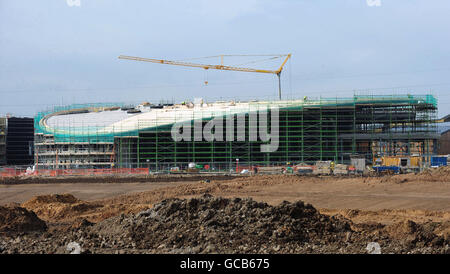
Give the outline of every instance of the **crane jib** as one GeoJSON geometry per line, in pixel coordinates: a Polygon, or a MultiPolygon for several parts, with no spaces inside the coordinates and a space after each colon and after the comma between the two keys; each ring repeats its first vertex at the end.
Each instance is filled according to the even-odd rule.
{"type": "MultiPolygon", "coordinates": [[[[279,84],[279,98],[281,101],[281,73],[284,66],[287,62],[291,56],[291,53],[286,55],[275,55],[280,57],[282,56],[286,56],[286,57],[278,69],[279,70],[271,70],[248,68],[240,67],[236,67],[223,65],[223,56],[233,56],[231,55],[217,55],[221,57],[221,65],[213,65],[193,63],[188,62],[174,61],[159,59],[146,58],[130,56],[121,55],[117,58],[122,59],[147,62],[163,64],[173,65],[202,68],[206,70],[210,69],[223,70],[234,71],[249,72],[264,73],[271,74],[275,74],[278,76],[279,84]]],[[[244,55],[237,55],[240,56],[246,56],[244,55]]]]}

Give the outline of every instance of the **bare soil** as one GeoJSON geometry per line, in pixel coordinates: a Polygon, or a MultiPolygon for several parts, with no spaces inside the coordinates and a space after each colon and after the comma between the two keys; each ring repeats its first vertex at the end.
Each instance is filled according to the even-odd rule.
{"type": "MultiPolygon", "coordinates": [[[[52,183],[36,180],[22,184],[10,181],[0,187],[0,204],[13,204],[34,213],[48,225],[46,232],[30,232],[26,235],[11,232],[0,237],[0,253],[66,253],[65,247],[69,241],[82,241],[85,252],[106,253],[223,253],[366,253],[365,246],[370,241],[378,241],[386,253],[450,253],[450,168],[446,167],[417,174],[394,175],[381,177],[304,177],[293,175],[265,175],[238,177],[223,176],[219,177],[176,177],[172,182],[168,176],[161,179],[153,177],[125,178],[125,183],[121,182],[121,178],[99,183],[92,182],[92,178],[78,178],[75,183],[73,178],[61,179],[52,183]],[[215,198],[230,204],[238,197],[252,204],[264,203],[263,209],[270,213],[288,201],[291,205],[310,204],[314,211],[314,224],[308,224],[321,230],[304,237],[312,240],[302,241],[289,237],[281,242],[268,236],[266,246],[261,243],[255,245],[252,236],[242,234],[227,222],[240,222],[253,232],[273,235],[280,225],[273,220],[255,216],[251,222],[234,220],[242,212],[252,215],[245,203],[236,202],[234,209],[225,214],[220,213],[221,208],[207,208],[215,198]],[[182,238],[208,226],[194,218],[191,223],[186,223],[186,203],[198,198],[206,206],[195,214],[212,214],[218,218],[219,227],[214,227],[196,241],[176,240],[177,235],[182,238]],[[181,211],[174,220],[171,214],[163,218],[159,224],[144,222],[143,212],[150,212],[157,203],[159,207],[177,205],[181,211]],[[139,242],[134,233],[150,233],[159,229],[163,231],[160,236],[139,242]],[[326,230],[328,220],[339,220],[335,224],[346,229],[333,232],[326,230]],[[249,239],[239,244],[225,245],[223,241],[234,236],[249,239]],[[338,238],[335,242],[321,236],[328,233],[338,238]],[[46,239],[54,239],[53,244],[48,244],[46,239]],[[28,241],[35,241],[31,249],[28,241]],[[125,230],[123,222],[129,223],[125,230]],[[222,233],[212,233],[214,229],[222,233]],[[100,231],[108,231],[106,236],[100,231]],[[169,200],[175,198],[188,200],[169,200]]],[[[278,217],[290,219],[294,229],[301,229],[293,224],[299,221],[285,212],[278,217]]]]}

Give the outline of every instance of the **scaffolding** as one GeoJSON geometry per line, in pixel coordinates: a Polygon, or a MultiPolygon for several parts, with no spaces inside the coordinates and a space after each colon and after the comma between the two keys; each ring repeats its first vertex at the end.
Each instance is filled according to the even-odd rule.
{"type": "MultiPolygon", "coordinates": [[[[236,164],[250,166],[269,166],[299,163],[311,164],[317,161],[334,161],[338,163],[350,163],[351,156],[365,157],[370,164],[375,157],[405,155],[422,157],[424,162],[429,162],[430,156],[436,153],[439,136],[436,123],[437,101],[432,95],[355,96],[348,98],[308,98],[286,101],[219,102],[209,103],[200,102],[184,104],[151,105],[144,104],[134,107],[113,104],[81,105],[64,107],[41,113],[36,116],[35,161],[40,169],[89,168],[148,168],[152,170],[167,170],[173,167],[186,168],[190,162],[207,166],[210,170],[233,170],[236,164]],[[213,119],[223,117],[221,124],[226,128],[227,119],[232,118],[232,141],[228,140],[224,130],[219,141],[195,140],[195,129],[191,134],[191,141],[175,141],[172,136],[173,124],[186,123],[194,128],[198,124],[202,129],[213,119]],[[271,141],[251,140],[250,133],[259,130],[260,123],[252,123],[250,117],[254,112],[267,111],[269,116],[276,108],[279,113],[279,148],[272,152],[262,152],[260,148],[271,141]],[[97,123],[77,118],[91,115],[97,123]]],[[[272,131],[272,120],[267,128],[272,131]]]]}

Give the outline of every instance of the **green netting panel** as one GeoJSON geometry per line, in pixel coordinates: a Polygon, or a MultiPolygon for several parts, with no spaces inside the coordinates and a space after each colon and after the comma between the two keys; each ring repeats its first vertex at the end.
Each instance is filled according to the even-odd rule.
{"type": "MultiPolygon", "coordinates": [[[[45,134],[53,135],[56,142],[81,142],[90,143],[113,142],[115,137],[126,136],[139,136],[139,132],[143,131],[168,129],[174,123],[165,123],[156,119],[153,126],[149,126],[144,123],[138,123],[138,126],[124,130],[121,128],[105,130],[106,126],[77,126],[69,125],[65,127],[51,128],[43,125],[43,119],[52,115],[73,114],[77,110],[81,113],[85,110],[94,111],[109,107],[123,107],[125,104],[115,103],[103,103],[99,104],[77,104],[61,107],[55,107],[51,110],[38,113],[35,117],[35,132],[45,134]]],[[[395,104],[416,105],[427,104],[437,108],[437,101],[433,95],[405,95],[401,96],[395,95],[372,95],[366,96],[360,95],[356,95],[351,98],[325,98],[315,99],[305,98],[301,100],[262,102],[249,102],[247,109],[241,109],[237,112],[231,113],[227,113],[222,111],[210,112],[200,110],[193,115],[192,120],[199,119],[208,119],[219,116],[225,116],[231,114],[244,113],[274,107],[278,107],[283,110],[310,108],[343,107],[359,105],[395,104]]]]}
{"type": "Polygon", "coordinates": [[[59,127],[56,129],[45,127],[42,123],[43,119],[48,116],[54,114],[67,112],[75,110],[79,110],[82,114],[82,110],[87,110],[94,111],[111,107],[124,107],[125,105],[121,103],[96,103],[94,104],[74,104],[66,106],[56,106],[51,110],[40,112],[34,117],[35,133],[41,133],[47,135],[53,135],[55,139],[55,142],[69,142],[92,143],[113,142],[115,136],[137,136],[139,130],[131,130],[128,132],[122,132],[116,131],[105,133],[103,125],[98,127],[94,126],[80,127],[75,126],[59,127]]]}

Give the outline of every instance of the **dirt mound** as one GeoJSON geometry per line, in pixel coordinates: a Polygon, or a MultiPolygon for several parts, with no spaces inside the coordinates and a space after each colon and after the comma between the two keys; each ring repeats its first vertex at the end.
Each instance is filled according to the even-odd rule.
{"type": "MultiPolygon", "coordinates": [[[[329,216],[321,214],[312,206],[299,201],[293,203],[283,202],[275,206],[249,199],[216,197],[206,194],[196,198],[187,199],[169,198],[151,207],[137,213],[124,214],[106,219],[95,224],[89,220],[78,215],[69,226],[61,230],[54,230],[32,237],[5,237],[3,241],[3,253],[67,253],[66,246],[73,241],[79,244],[84,252],[92,253],[259,253],[367,253],[367,244],[375,242],[380,245],[382,253],[450,253],[449,240],[447,236],[449,226],[443,227],[440,223],[432,222],[421,224],[410,221],[406,221],[389,225],[383,225],[375,222],[356,224],[341,215],[329,216]]],[[[357,210],[345,210],[345,216],[359,216],[365,212],[357,210]]]]}
{"type": "MultiPolygon", "coordinates": [[[[67,253],[67,245],[75,241],[87,253],[322,253],[367,253],[368,244],[374,242],[380,244],[382,254],[431,253],[450,253],[450,225],[448,200],[450,181],[448,176],[432,177],[424,174],[404,174],[380,177],[337,178],[333,177],[306,177],[279,175],[236,177],[229,180],[190,181],[185,184],[164,185],[160,187],[145,186],[145,192],[130,191],[134,185],[120,186],[119,196],[114,195],[98,200],[84,196],[76,197],[69,194],[37,196],[22,204],[47,223],[49,229],[45,233],[8,234],[0,235],[0,253],[67,253]],[[302,202],[294,202],[300,199],[324,208],[319,211],[302,202]],[[244,198],[249,196],[258,201],[263,201],[267,204],[244,198]],[[211,194],[216,197],[200,196],[204,194],[211,194]]],[[[21,201],[43,192],[38,185],[38,190],[20,200],[21,201]]],[[[86,188],[63,190],[87,193],[86,188]]],[[[426,172],[444,172],[443,169],[433,169],[426,172]]],[[[62,189],[56,187],[55,194],[62,189]]],[[[108,191],[116,192],[108,186],[108,191]]],[[[17,191],[24,191],[19,186],[17,191]]]]}
{"type": "Polygon", "coordinates": [[[23,203],[22,207],[33,211],[41,218],[48,221],[55,221],[65,219],[69,220],[77,218],[83,215],[83,213],[94,212],[98,208],[103,206],[96,203],[91,203],[82,201],[70,194],[53,194],[51,195],[47,195],[37,196],[23,203]]]}
{"type": "Polygon", "coordinates": [[[448,181],[450,178],[450,166],[442,166],[438,168],[432,168],[425,170],[419,174],[422,177],[429,177],[438,179],[443,180],[443,179],[448,181]]]}
{"type": "Polygon", "coordinates": [[[71,225],[70,228],[73,229],[80,229],[88,227],[93,225],[95,224],[91,222],[84,218],[78,218],[80,219],[76,219],[71,225]]]}
{"type": "Polygon", "coordinates": [[[32,198],[28,201],[22,204],[25,207],[30,207],[38,205],[54,203],[58,203],[71,204],[79,202],[77,198],[70,194],[53,194],[51,195],[45,195],[37,196],[32,198]]]}
{"type": "Polygon", "coordinates": [[[139,249],[151,249],[166,248],[177,249],[189,247],[193,252],[249,252],[276,251],[287,248],[294,248],[305,243],[329,243],[345,238],[347,232],[351,232],[350,225],[346,221],[322,215],[313,207],[300,201],[295,203],[284,202],[277,206],[273,206],[250,199],[236,199],[215,198],[209,195],[187,200],[169,199],[163,201],[152,208],[134,215],[127,216],[123,215],[106,220],[93,226],[91,232],[100,235],[104,243],[127,243],[139,249]]]}
{"type": "Polygon", "coordinates": [[[426,169],[419,173],[396,174],[390,175],[385,175],[381,177],[366,177],[361,180],[366,183],[388,183],[401,184],[411,182],[450,182],[450,166],[444,166],[437,168],[432,168],[426,169]]]}
{"type": "Polygon", "coordinates": [[[441,225],[437,226],[435,230],[434,231],[435,234],[441,236],[448,242],[450,242],[450,221],[446,221],[446,222],[441,223],[441,225]]]}
{"type": "Polygon", "coordinates": [[[35,231],[46,231],[47,227],[46,223],[37,217],[35,213],[24,208],[20,207],[8,207],[0,206],[0,232],[7,233],[15,233],[35,231]]]}
{"type": "Polygon", "coordinates": [[[408,245],[433,246],[441,246],[445,242],[444,238],[435,234],[434,231],[436,229],[437,223],[432,223],[418,224],[410,220],[408,220],[386,227],[386,230],[390,237],[403,241],[403,242],[408,245]]]}

